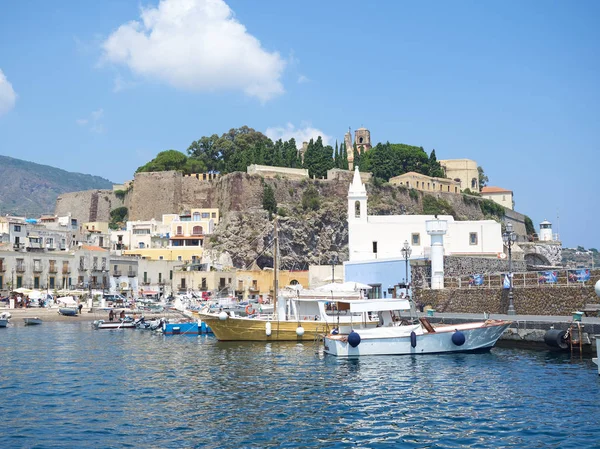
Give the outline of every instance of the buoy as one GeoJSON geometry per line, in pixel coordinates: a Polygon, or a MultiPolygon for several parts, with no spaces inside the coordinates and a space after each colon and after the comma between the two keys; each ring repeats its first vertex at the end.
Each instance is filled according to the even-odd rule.
{"type": "Polygon", "coordinates": [[[412,348],[416,348],[417,342],[416,333],[413,331],[412,330],[410,336],[411,344],[412,348]]]}
{"type": "Polygon", "coordinates": [[[361,340],[361,338],[360,336],[357,332],[353,331],[352,330],[348,336],[348,342],[350,345],[351,346],[355,348],[356,347],[360,344],[361,340]]]}
{"type": "Polygon", "coordinates": [[[297,336],[302,337],[304,334],[304,328],[302,326],[298,326],[296,330],[296,332],[297,336]]]}
{"type": "Polygon", "coordinates": [[[266,337],[267,336],[271,336],[272,330],[271,326],[271,322],[267,322],[265,328],[266,337]]]}
{"type": "Polygon", "coordinates": [[[461,346],[465,343],[466,339],[464,333],[458,330],[456,330],[454,334],[453,334],[451,338],[453,343],[457,346],[461,346]]]}
{"type": "Polygon", "coordinates": [[[228,319],[228,314],[226,312],[222,311],[223,312],[220,312],[218,316],[219,316],[219,319],[223,321],[228,319]]]}

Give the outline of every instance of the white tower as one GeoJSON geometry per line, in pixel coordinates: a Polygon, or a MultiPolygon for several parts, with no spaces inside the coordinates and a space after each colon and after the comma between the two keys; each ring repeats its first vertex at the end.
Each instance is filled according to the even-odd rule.
{"type": "Polygon", "coordinates": [[[360,236],[360,231],[361,225],[367,223],[367,194],[366,189],[361,179],[358,167],[356,167],[354,173],[352,182],[349,187],[348,196],[348,216],[349,238],[349,256],[350,260],[354,260],[352,256],[354,244],[352,236],[360,236]]]}
{"type": "Polygon", "coordinates": [[[553,239],[552,226],[550,222],[546,220],[544,220],[544,221],[540,223],[540,229],[539,240],[542,241],[552,241],[553,239]]]}
{"type": "Polygon", "coordinates": [[[432,289],[444,289],[444,255],[443,238],[447,231],[447,221],[436,219],[434,220],[426,220],[426,231],[431,237],[431,254],[430,258],[431,262],[431,276],[432,274],[431,285],[432,289]]]}

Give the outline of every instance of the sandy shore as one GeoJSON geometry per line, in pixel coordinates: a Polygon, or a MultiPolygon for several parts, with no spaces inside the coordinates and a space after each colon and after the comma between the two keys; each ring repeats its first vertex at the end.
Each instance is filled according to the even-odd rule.
{"type": "MultiPolygon", "coordinates": [[[[12,323],[23,323],[23,318],[38,317],[47,322],[90,322],[101,319],[108,320],[108,310],[94,310],[82,309],[82,313],[75,316],[66,316],[58,313],[58,308],[26,308],[16,309],[0,308],[0,312],[8,312],[12,315],[11,320],[12,323]]],[[[121,310],[125,310],[125,314],[131,316],[141,316],[142,312],[126,309],[115,308],[114,311],[117,317],[121,310]]],[[[165,316],[165,313],[160,314],[150,313],[142,313],[147,319],[151,319],[157,316],[165,316]]]]}

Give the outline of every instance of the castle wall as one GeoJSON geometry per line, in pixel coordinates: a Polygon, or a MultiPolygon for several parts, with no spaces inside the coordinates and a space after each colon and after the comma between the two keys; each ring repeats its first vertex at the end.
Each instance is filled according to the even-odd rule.
{"type": "Polygon", "coordinates": [[[174,171],[166,171],[164,172],[158,172],[136,173],[134,180],[134,186],[129,195],[129,221],[157,219],[162,220],[162,214],[179,213],[178,207],[182,196],[182,176],[180,172],[174,171]]]}
{"type": "Polygon", "coordinates": [[[114,209],[124,206],[124,202],[117,197],[112,190],[89,190],[85,191],[73,192],[60,194],[56,202],[54,214],[57,216],[65,216],[69,214],[80,223],[89,222],[106,222],[110,221],[110,212],[114,209]]]}

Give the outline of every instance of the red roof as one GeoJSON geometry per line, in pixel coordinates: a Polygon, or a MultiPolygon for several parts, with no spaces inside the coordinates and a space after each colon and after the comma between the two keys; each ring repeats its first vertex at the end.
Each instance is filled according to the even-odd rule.
{"type": "Polygon", "coordinates": [[[481,189],[481,193],[512,193],[512,191],[500,187],[492,186],[486,186],[481,189]]]}
{"type": "Polygon", "coordinates": [[[100,251],[105,252],[109,250],[97,246],[87,245],[82,245],[82,249],[92,251],[100,251]]]}

